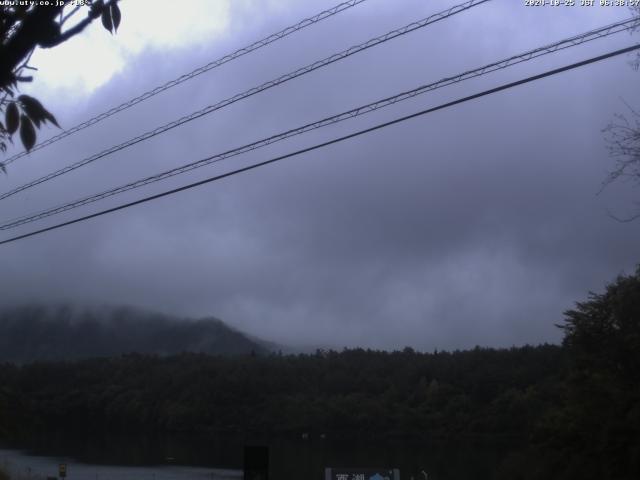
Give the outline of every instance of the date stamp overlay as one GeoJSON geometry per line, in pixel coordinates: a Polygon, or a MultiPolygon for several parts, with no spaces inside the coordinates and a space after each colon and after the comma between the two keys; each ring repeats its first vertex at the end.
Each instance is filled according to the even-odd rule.
{"type": "Polygon", "coordinates": [[[524,5],[531,7],[541,6],[552,7],[627,7],[631,8],[640,7],[640,0],[524,0],[524,5]]]}

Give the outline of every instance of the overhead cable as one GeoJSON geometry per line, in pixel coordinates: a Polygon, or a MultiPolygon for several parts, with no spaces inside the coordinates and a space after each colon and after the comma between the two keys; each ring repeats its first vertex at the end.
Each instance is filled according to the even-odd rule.
{"type": "Polygon", "coordinates": [[[77,169],[109,155],[151,138],[241,100],[343,59],[370,48],[452,16],[492,0],[470,0],[462,4],[454,6],[444,11],[432,15],[422,20],[407,25],[330,56],[272,80],[258,86],[192,113],[112,147],[39,178],[0,195],[0,201],[18,193],[77,169]]]}
{"type": "Polygon", "coordinates": [[[32,214],[6,221],[0,225],[0,230],[7,230],[76,208],[159,181],[214,163],[252,151],[289,138],[371,112],[437,89],[483,75],[549,54],[637,27],[640,21],[637,17],[602,27],[495,62],[454,76],[446,77],[438,81],[409,90],[302,126],[208,157],[95,194],[32,214]]]}
{"type": "Polygon", "coordinates": [[[600,61],[640,49],[640,44],[628,47],[559,68],[551,70],[487,90],[408,115],[343,136],[261,162],[218,175],[183,186],[91,214],[1,241],[0,245],[23,239],[87,220],[154,200],[245,172],[305,153],[325,147],[421,116],[485,96],[538,80],[600,61]]]}
{"type": "Polygon", "coordinates": [[[235,51],[181,76],[165,83],[83,122],[35,145],[29,152],[24,151],[14,155],[2,163],[7,165],[30,153],[43,148],[112,116],[173,87],[192,79],[201,74],[221,66],[229,62],[286,37],[294,33],[366,1],[368,0],[349,0],[301,21],[282,30],[235,51]]]}

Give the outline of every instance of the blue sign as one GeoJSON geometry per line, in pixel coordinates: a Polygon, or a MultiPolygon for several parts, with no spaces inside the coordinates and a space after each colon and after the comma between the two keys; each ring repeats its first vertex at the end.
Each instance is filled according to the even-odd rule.
{"type": "Polygon", "coordinates": [[[377,469],[373,468],[325,468],[325,480],[400,480],[400,474],[399,469],[395,469],[381,468],[377,469]]]}

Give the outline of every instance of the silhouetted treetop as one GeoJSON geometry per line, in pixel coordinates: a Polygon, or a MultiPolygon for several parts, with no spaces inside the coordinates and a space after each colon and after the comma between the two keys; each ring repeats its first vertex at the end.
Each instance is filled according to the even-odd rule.
{"type": "MultiPolygon", "coordinates": [[[[105,29],[112,33],[116,32],[121,20],[121,15],[117,0],[85,0],[83,6],[75,6],[69,2],[49,2],[49,6],[38,2],[3,2],[0,8],[0,89],[4,94],[0,102],[0,112],[5,111],[4,123],[0,122],[0,150],[6,151],[8,141],[12,141],[12,135],[18,131],[24,147],[29,151],[36,142],[36,129],[47,121],[59,126],[54,116],[44,108],[40,102],[31,96],[17,94],[20,82],[32,82],[33,76],[24,74],[24,70],[36,70],[29,65],[29,60],[35,48],[51,48],[61,44],[81,32],[96,19],[100,18],[105,29]],[[68,28],[66,22],[82,13],[86,12],[83,18],[68,28]]],[[[4,169],[4,165],[0,163],[0,168],[4,169]]]]}

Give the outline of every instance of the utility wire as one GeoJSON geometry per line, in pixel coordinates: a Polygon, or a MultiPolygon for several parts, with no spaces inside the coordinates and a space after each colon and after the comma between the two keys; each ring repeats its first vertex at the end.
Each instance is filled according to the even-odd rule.
{"type": "Polygon", "coordinates": [[[89,204],[137,188],[251,151],[298,135],[368,113],[443,87],[477,77],[545,55],[634,28],[640,23],[640,19],[634,18],[612,24],[541,47],[453,76],[444,78],[438,81],[340,113],[294,129],[290,130],[193,162],[95,194],[33,214],[6,221],[0,225],[0,230],[6,230],[89,204]]]}
{"type": "Polygon", "coordinates": [[[261,162],[167,191],[114,207],[52,226],[0,241],[0,245],[2,245],[97,217],[167,196],[228,177],[274,163],[284,159],[293,157],[356,137],[433,112],[447,108],[485,96],[538,80],[567,71],[640,49],[640,44],[628,47],[549,71],[506,84],[430,108],[337,138],[261,162]]]}
{"type": "Polygon", "coordinates": [[[227,106],[241,100],[338,61],[365,50],[462,12],[492,0],[470,0],[464,3],[454,6],[442,12],[437,13],[423,19],[387,33],[313,63],[258,86],[192,113],[108,149],[18,187],[10,191],[0,195],[0,201],[18,193],[86,165],[106,156],[124,149],[227,106]]]}
{"type": "Polygon", "coordinates": [[[349,0],[301,21],[278,32],[270,35],[247,46],[237,50],[181,76],[154,88],[134,98],[77,125],[35,145],[29,152],[24,151],[12,156],[3,163],[7,165],[27,154],[43,148],[114,115],[171,88],[187,81],[201,74],[218,67],[288,36],[294,33],[368,0],[349,0]]]}

